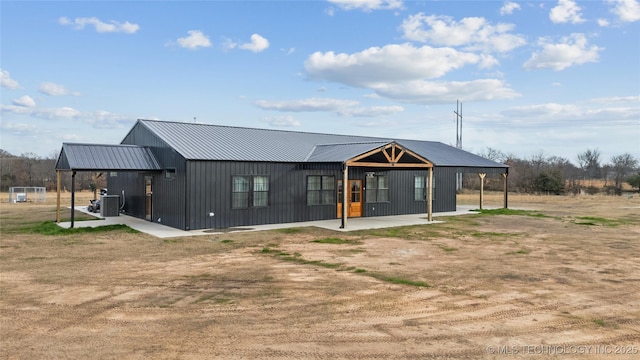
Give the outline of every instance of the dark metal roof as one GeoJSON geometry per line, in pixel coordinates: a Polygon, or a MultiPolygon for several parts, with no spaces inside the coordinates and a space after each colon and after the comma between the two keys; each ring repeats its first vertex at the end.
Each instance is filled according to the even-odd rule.
{"type": "Polygon", "coordinates": [[[144,126],[188,160],[264,161],[275,162],[341,162],[375,149],[385,144],[395,142],[428,160],[437,166],[497,168],[508,168],[508,165],[501,164],[440,142],[386,138],[273,130],[190,123],[173,122],[152,120],[138,120],[136,126],[140,125],[144,126]]]}
{"type": "Polygon", "coordinates": [[[157,161],[149,149],[145,147],[128,145],[109,145],[89,144],[63,143],[62,149],[58,158],[56,165],[56,170],[111,170],[115,171],[134,170],[162,170],[157,161]]]}
{"type": "Polygon", "coordinates": [[[308,162],[343,162],[370,151],[373,149],[387,145],[390,142],[382,141],[378,141],[376,142],[353,143],[341,144],[324,144],[315,146],[311,153],[309,155],[306,160],[308,162]]]}

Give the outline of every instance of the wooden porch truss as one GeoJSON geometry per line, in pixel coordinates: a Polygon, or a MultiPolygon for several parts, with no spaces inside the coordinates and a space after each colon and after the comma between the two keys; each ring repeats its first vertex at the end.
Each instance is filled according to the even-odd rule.
{"type": "Polygon", "coordinates": [[[377,167],[396,167],[419,168],[432,168],[433,164],[428,160],[394,142],[393,142],[386,145],[355,157],[346,161],[346,166],[377,167]],[[373,161],[372,158],[376,157],[376,156],[382,160],[378,155],[383,155],[386,161],[373,161]]]}

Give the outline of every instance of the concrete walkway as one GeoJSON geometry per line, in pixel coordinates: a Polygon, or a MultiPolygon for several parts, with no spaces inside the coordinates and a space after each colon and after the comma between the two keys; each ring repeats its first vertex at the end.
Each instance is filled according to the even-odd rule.
{"type": "MultiPolygon", "coordinates": [[[[74,227],[94,227],[117,224],[123,224],[141,232],[161,238],[208,235],[242,231],[258,231],[299,227],[310,227],[314,226],[331,230],[346,232],[350,231],[430,224],[443,222],[434,219],[440,217],[470,214],[470,210],[478,208],[475,206],[458,206],[455,212],[434,213],[432,222],[427,221],[427,214],[419,214],[388,216],[372,217],[347,218],[347,229],[341,229],[341,219],[315,221],[235,227],[231,229],[216,229],[184,231],[164,225],[125,215],[110,217],[102,217],[98,214],[88,212],[87,206],[76,206],[75,210],[94,216],[97,220],[74,221],[74,227]]],[[[69,229],[71,222],[62,222],[57,225],[69,229]]]]}

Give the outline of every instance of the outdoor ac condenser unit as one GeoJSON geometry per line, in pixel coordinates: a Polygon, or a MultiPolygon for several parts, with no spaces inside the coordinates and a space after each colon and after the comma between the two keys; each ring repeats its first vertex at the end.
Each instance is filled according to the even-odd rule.
{"type": "Polygon", "coordinates": [[[119,195],[101,195],[100,214],[101,216],[106,217],[119,216],[119,195]]]}

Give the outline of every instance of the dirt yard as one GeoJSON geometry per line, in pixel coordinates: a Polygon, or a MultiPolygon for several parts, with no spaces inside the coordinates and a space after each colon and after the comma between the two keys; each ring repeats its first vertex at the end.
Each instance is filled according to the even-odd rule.
{"type": "MultiPolygon", "coordinates": [[[[450,217],[440,224],[345,233],[309,228],[165,239],[119,230],[46,236],[37,224],[55,219],[55,195],[45,205],[1,203],[0,278],[0,358],[5,359],[369,359],[476,359],[480,358],[539,359],[640,359],[640,195],[620,197],[589,196],[563,197],[510,195],[510,207],[534,211],[450,217]]],[[[501,205],[501,194],[487,195],[485,206],[501,205]]],[[[477,194],[459,196],[459,204],[476,204],[477,194]]]]}

